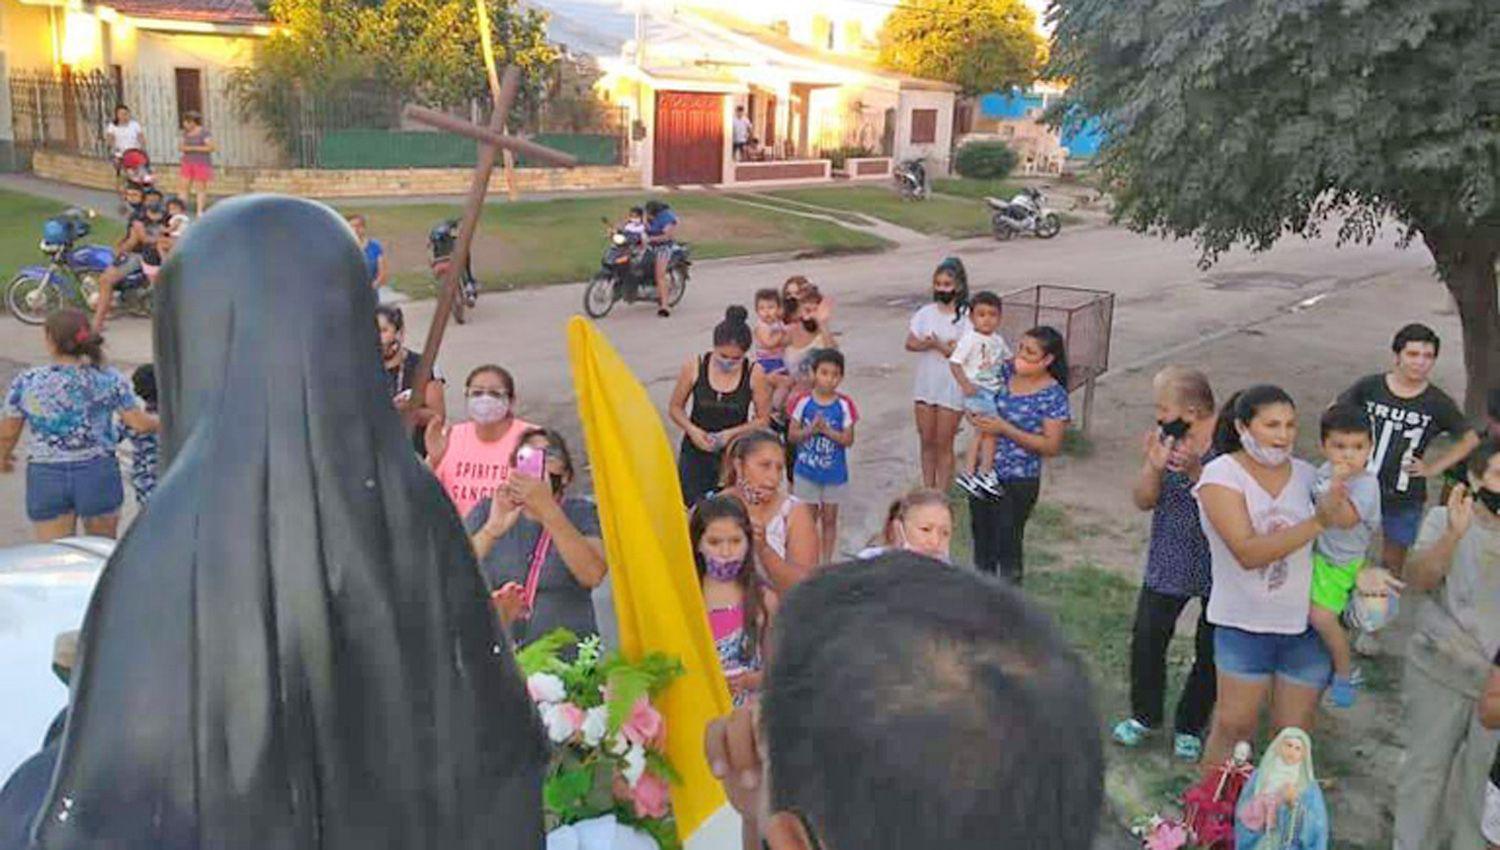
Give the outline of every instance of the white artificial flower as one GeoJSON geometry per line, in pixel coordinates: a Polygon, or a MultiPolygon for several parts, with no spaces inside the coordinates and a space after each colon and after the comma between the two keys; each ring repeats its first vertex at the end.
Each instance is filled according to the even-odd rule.
{"type": "Polygon", "coordinates": [[[608,709],[604,706],[597,706],[586,711],[582,731],[584,743],[590,747],[598,746],[606,734],[608,727],[608,709]]]}
{"type": "Polygon", "coordinates": [[[554,674],[540,672],[531,675],[527,680],[528,693],[535,703],[557,703],[566,700],[566,689],[562,680],[554,674]]]}
{"type": "Polygon", "coordinates": [[[630,749],[630,743],[622,732],[617,732],[611,741],[608,749],[611,754],[617,756],[622,756],[630,749]]]}
{"type": "MultiPolygon", "coordinates": [[[[545,726],[549,740],[559,744],[567,742],[578,731],[578,727],[564,704],[547,703],[539,706],[539,713],[545,726]]],[[[574,706],[573,711],[578,711],[574,706]]]]}
{"type": "Polygon", "coordinates": [[[646,763],[646,753],[644,748],[634,744],[624,755],[624,761],[623,774],[629,786],[633,788],[638,782],[645,771],[646,763]]]}

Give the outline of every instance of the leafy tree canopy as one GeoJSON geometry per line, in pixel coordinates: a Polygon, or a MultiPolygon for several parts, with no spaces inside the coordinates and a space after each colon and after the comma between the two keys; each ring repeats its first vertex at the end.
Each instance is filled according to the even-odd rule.
{"type": "Polygon", "coordinates": [[[1105,136],[1097,163],[1116,200],[1116,215],[1135,229],[1197,240],[1208,263],[1236,243],[1264,250],[1285,234],[1315,235],[1323,221],[1337,221],[1340,238],[1371,241],[1383,221],[1393,217],[1427,245],[1459,307],[1464,330],[1471,410],[1480,403],[1484,387],[1500,385],[1500,314],[1497,310],[1495,264],[1500,247],[1500,19],[1491,0],[1055,0],[1051,16],[1056,26],[1049,73],[1070,83],[1067,95],[1049,114],[1056,124],[1093,117],[1105,136]]]}
{"type": "MultiPolygon", "coordinates": [[[[312,90],[335,90],[349,81],[376,79],[407,99],[438,106],[452,106],[488,93],[474,3],[464,0],[270,0],[269,13],[278,26],[258,53],[256,72],[270,83],[293,84],[312,90]]],[[[558,58],[558,51],[545,40],[546,13],[522,7],[517,0],[487,0],[499,64],[519,64],[529,82],[539,80],[558,58]]]]}
{"type": "Polygon", "coordinates": [[[1035,80],[1045,60],[1046,43],[1037,31],[1036,16],[1023,0],[911,0],[900,5],[887,18],[880,33],[879,62],[889,69],[910,75],[955,83],[970,95],[1028,85],[1035,80]]]}

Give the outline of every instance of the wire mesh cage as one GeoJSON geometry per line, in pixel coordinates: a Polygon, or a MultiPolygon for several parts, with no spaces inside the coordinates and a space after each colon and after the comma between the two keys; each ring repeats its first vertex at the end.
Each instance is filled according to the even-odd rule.
{"type": "Polygon", "coordinates": [[[1013,344],[1032,327],[1051,326],[1063,336],[1069,365],[1068,391],[1085,388],[1082,423],[1086,428],[1091,410],[1093,383],[1108,370],[1115,298],[1112,292],[1059,285],[1039,285],[1014,291],[1002,296],[1001,332],[1013,344]]]}

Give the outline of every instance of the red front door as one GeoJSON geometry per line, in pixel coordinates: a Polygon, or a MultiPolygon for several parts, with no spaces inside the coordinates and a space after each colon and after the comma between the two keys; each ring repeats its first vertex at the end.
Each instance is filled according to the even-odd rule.
{"type": "Polygon", "coordinates": [[[656,95],[656,115],[653,154],[653,182],[657,185],[714,184],[722,182],[722,170],[724,153],[724,95],[715,94],[663,91],[656,95]]]}

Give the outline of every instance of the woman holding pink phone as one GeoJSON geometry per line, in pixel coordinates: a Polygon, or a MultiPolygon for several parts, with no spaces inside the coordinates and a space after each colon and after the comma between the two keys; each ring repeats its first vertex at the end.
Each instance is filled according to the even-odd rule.
{"type": "Polygon", "coordinates": [[[493,498],[483,499],[466,517],[465,524],[496,609],[518,646],[562,627],[581,637],[598,633],[591,593],[607,576],[597,512],[593,502],[566,494],[574,476],[574,465],[565,440],[551,429],[531,428],[523,434],[513,455],[509,479],[493,498]]]}

